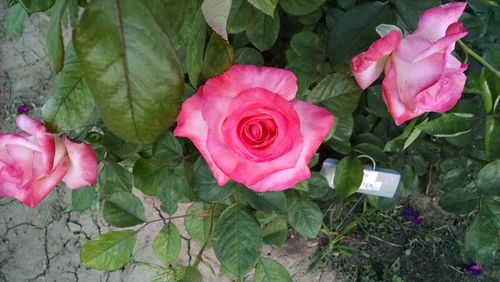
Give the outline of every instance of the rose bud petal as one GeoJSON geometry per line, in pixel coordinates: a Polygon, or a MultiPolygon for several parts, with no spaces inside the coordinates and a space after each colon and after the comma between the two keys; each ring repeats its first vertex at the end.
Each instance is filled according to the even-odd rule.
{"type": "Polygon", "coordinates": [[[311,104],[293,99],[297,90],[296,77],[289,71],[278,68],[235,65],[223,74],[212,78],[191,97],[185,101],[179,114],[177,127],[174,132],[175,135],[189,138],[201,152],[217,180],[218,185],[222,186],[231,179],[245,185],[256,192],[274,191],[288,189],[311,175],[307,165],[333,124],[333,116],[324,109],[311,104]]]}

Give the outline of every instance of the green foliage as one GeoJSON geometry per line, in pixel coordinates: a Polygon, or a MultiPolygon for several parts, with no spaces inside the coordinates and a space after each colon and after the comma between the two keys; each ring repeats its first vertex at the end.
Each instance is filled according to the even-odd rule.
{"type": "Polygon", "coordinates": [[[340,194],[344,199],[351,195],[355,193],[359,188],[362,182],[363,178],[363,166],[359,158],[349,156],[342,159],[337,165],[335,173],[333,182],[336,192],[340,194]]]}
{"type": "Polygon", "coordinates": [[[300,195],[296,193],[290,193],[288,199],[289,203],[287,215],[290,226],[296,231],[304,237],[313,238],[317,236],[320,230],[322,223],[323,219],[323,215],[321,211],[317,205],[309,199],[300,195]]]}
{"type": "Polygon", "coordinates": [[[153,250],[156,256],[164,262],[168,262],[173,261],[177,258],[180,252],[181,248],[181,239],[179,231],[176,226],[172,223],[168,223],[162,228],[153,241],[153,250]]]}
{"type": "Polygon", "coordinates": [[[100,270],[107,271],[115,271],[122,267],[127,263],[135,245],[137,236],[135,232],[130,230],[126,230],[124,231],[108,232],[86,243],[81,250],[80,257],[82,263],[85,267],[89,267],[100,270]]]}
{"type": "Polygon", "coordinates": [[[283,282],[292,281],[290,276],[286,269],[280,264],[274,260],[267,258],[262,258],[257,262],[255,274],[253,281],[256,282],[283,282]]]}
{"type": "Polygon", "coordinates": [[[146,221],[144,213],[144,207],[141,201],[135,196],[131,193],[127,192],[116,192],[107,197],[107,198],[103,208],[103,215],[105,220],[111,225],[119,227],[128,227],[136,225],[142,223],[146,221]]]}
{"type": "Polygon", "coordinates": [[[14,40],[20,38],[23,32],[24,28],[24,23],[27,17],[27,13],[26,12],[21,4],[16,4],[8,8],[7,13],[5,24],[5,30],[7,35],[9,39],[14,40]]]}

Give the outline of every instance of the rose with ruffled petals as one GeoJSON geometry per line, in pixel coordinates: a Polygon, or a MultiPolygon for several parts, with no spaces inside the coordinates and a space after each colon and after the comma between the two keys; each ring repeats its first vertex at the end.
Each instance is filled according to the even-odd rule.
{"type": "Polygon", "coordinates": [[[425,112],[444,112],[450,110],[456,103],[461,96],[466,80],[464,73],[467,67],[459,62],[451,53],[454,49],[456,41],[467,35],[467,30],[458,20],[466,6],[466,2],[454,2],[427,10],[420,17],[416,32],[403,38],[400,30],[393,30],[377,41],[365,52],[355,56],[352,60],[351,70],[360,87],[365,89],[370,85],[385,71],[385,76],[382,84],[383,98],[397,126],[425,112]]]}
{"type": "Polygon", "coordinates": [[[292,187],[297,183],[310,177],[308,163],[330,129],[333,123],[333,116],[327,111],[317,106],[298,100],[293,100],[297,91],[296,77],[289,71],[277,68],[242,65],[234,65],[226,72],[210,79],[191,97],[185,101],[178,117],[178,123],[174,135],[189,138],[203,155],[220,186],[225,184],[231,179],[242,184],[255,191],[259,192],[284,190],[292,187]]]}
{"type": "Polygon", "coordinates": [[[97,173],[97,163],[95,154],[89,145],[72,141],[65,136],[59,137],[47,132],[43,124],[23,114],[18,116],[16,123],[24,132],[10,133],[0,133],[0,196],[14,197],[32,209],[49,194],[61,180],[70,188],[74,189],[95,184],[97,173]]]}

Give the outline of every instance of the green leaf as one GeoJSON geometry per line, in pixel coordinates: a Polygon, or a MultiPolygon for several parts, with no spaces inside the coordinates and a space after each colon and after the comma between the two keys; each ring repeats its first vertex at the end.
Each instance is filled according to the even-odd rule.
{"type": "Polygon", "coordinates": [[[491,160],[499,156],[500,138],[500,127],[498,119],[491,115],[487,115],[486,117],[484,138],[486,154],[489,160],[491,160]]]}
{"type": "MultiPolygon", "coordinates": [[[[199,202],[195,202],[189,206],[186,210],[186,215],[190,215],[184,218],[184,225],[188,234],[192,240],[196,242],[200,246],[202,246],[208,237],[210,222],[209,216],[194,216],[194,215],[205,212],[208,214],[210,206],[206,204],[199,202]]],[[[209,246],[211,243],[209,241],[209,246]]]]}
{"type": "Polygon", "coordinates": [[[264,227],[263,232],[263,240],[265,244],[272,245],[277,247],[281,247],[286,241],[288,236],[288,227],[285,218],[280,216],[281,217],[276,217],[264,227]]]}
{"type": "Polygon", "coordinates": [[[17,0],[18,3],[23,6],[26,11],[29,15],[30,14],[37,12],[44,11],[48,9],[54,5],[55,0],[17,0]]]}
{"type": "Polygon", "coordinates": [[[326,0],[279,0],[279,3],[281,7],[282,7],[284,11],[292,15],[297,15],[297,16],[309,14],[321,6],[325,1],[326,0]]]}
{"type": "Polygon", "coordinates": [[[101,169],[98,175],[98,183],[101,188],[101,192],[104,196],[108,196],[113,193],[119,191],[126,191],[130,192],[132,189],[132,176],[130,172],[115,162],[113,161],[107,160],[104,161],[101,169]]]}
{"type": "Polygon", "coordinates": [[[328,185],[328,182],[326,178],[322,175],[317,172],[312,172],[312,176],[308,180],[309,195],[314,199],[320,199],[326,195],[330,189],[328,185]]]}
{"type": "Polygon", "coordinates": [[[326,143],[330,147],[335,150],[343,154],[349,154],[351,150],[351,146],[349,140],[353,131],[354,123],[352,116],[341,116],[339,117],[335,116],[335,121],[331,131],[333,133],[330,138],[326,143]]]}
{"type": "MultiPolygon", "coordinates": [[[[203,277],[201,273],[200,273],[198,269],[192,266],[188,266],[184,267],[180,267],[175,269],[175,282],[203,282],[203,277]]],[[[163,279],[162,282],[164,282],[163,279]]]]}
{"type": "Polygon", "coordinates": [[[83,212],[90,208],[96,199],[96,195],[95,186],[87,186],[74,190],[72,190],[71,196],[72,202],[72,206],[73,210],[80,212],[83,212]]]}
{"type": "Polygon", "coordinates": [[[346,116],[351,114],[357,108],[362,91],[352,77],[343,74],[335,73],[328,76],[318,83],[306,98],[307,101],[317,104],[329,110],[335,117],[346,116]]]}
{"type": "Polygon", "coordinates": [[[253,282],[285,282],[292,281],[290,275],[284,267],[280,264],[274,260],[269,258],[260,258],[257,263],[254,277],[253,282]]]}
{"type": "Polygon", "coordinates": [[[301,181],[294,186],[293,189],[299,191],[307,192],[309,191],[308,188],[308,181],[306,180],[302,180],[304,181],[301,181]]]}
{"type": "Polygon", "coordinates": [[[248,2],[256,8],[268,15],[272,17],[273,17],[275,8],[278,2],[278,0],[247,0],[248,2]]]}
{"type": "Polygon", "coordinates": [[[482,208],[476,217],[474,221],[465,234],[465,254],[470,257],[474,258],[478,264],[482,264],[493,258],[500,247],[500,241],[497,228],[495,225],[494,215],[488,208],[482,208]]]}
{"type": "Polygon", "coordinates": [[[254,20],[253,24],[249,26],[246,30],[246,34],[249,40],[255,47],[261,51],[264,51],[269,49],[273,46],[277,39],[279,33],[280,27],[280,19],[279,14],[276,10],[274,13],[274,17],[269,16],[263,13],[257,13],[254,20]]]}
{"type": "Polygon", "coordinates": [[[250,5],[248,1],[244,0],[233,0],[232,3],[231,9],[228,20],[227,27],[227,31],[232,34],[235,34],[243,32],[254,22],[255,16],[258,11],[251,5],[250,5]]]}
{"type": "Polygon", "coordinates": [[[152,143],[165,129],[170,127],[176,120],[182,97],[184,84],[182,70],[168,37],[142,1],[128,0],[95,0],[87,6],[78,26],[73,32],[73,42],[85,76],[98,110],[107,128],[124,140],[136,143],[152,143]]]}
{"type": "Polygon", "coordinates": [[[218,34],[226,41],[228,40],[226,28],[227,22],[229,15],[231,7],[231,0],[204,0],[201,7],[203,14],[208,25],[218,34]]]}
{"type": "Polygon", "coordinates": [[[51,16],[48,27],[46,44],[47,48],[47,53],[50,60],[52,66],[55,71],[58,72],[62,69],[64,61],[64,45],[63,41],[62,32],[61,22],[62,18],[67,6],[67,0],[56,0],[55,4],[51,10],[51,16]]]}
{"type": "Polygon", "coordinates": [[[127,192],[115,192],[109,196],[106,200],[104,204],[103,210],[103,214],[104,218],[110,225],[118,227],[125,227],[134,226],[145,222],[146,220],[144,212],[144,207],[142,203],[136,196],[131,193],[127,192]]]}
{"type": "Polygon", "coordinates": [[[81,250],[80,255],[80,259],[83,265],[90,268],[105,271],[114,271],[119,269],[127,263],[135,245],[137,237],[135,231],[129,230],[125,230],[126,231],[110,232],[106,233],[86,243],[81,250]]]}
{"type": "Polygon", "coordinates": [[[362,182],[363,178],[363,164],[357,157],[347,156],[342,159],[338,164],[336,168],[333,182],[335,190],[344,198],[346,198],[351,195],[355,193],[359,188],[362,182]]]}
{"type": "Polygon", "coordinates": [[[237,277],[242,278],[247,274],[249,270],[253,268],[260,255],[262,244],[262,236],[259,224],[253,215],[247,212],[243,207],[238,204],[234,204],[226,209],[220,216],[217,221],[214,232],[215,236],[214,251],[216,256],[220,262],[226,269],[237,277]]]}
{"type": "Polygon", "coordinates": [[[322,224],[323,216],[322,212],[317,205],[308,198],[301,196],[296,193],[292,193],[288,199],[289,202],[287,214],[289,223],[292,228],[304,237],[313,238],[317,236],[320,230],[322,224]]]}
{"type": "Polygon", "coordinates": [[[264,64],[264,59],[261,53],[257,50],[253,48],[245,47],[237,50],[235,54],[235,63],[238,64],[254,65],[261,66],[264,64]]]}
{"type": "Polygon", "coordinates": [[[470,212],[476,208],[479,202],[479,194],[475,191],[469,188],[456,188],[445,193],[440,199],[439,203],[440,207],[449,212],[459,214],[465,214],[470,212]]]}
{"type": "Polygon", "coordinates": [[[463,168],[456,168],[449,171],[444,175],[443,180],[443,189],[446,190],[451,190],[457,188],[461,188],[466,186],[468,176],[466,172],[463,168]]]}
{"type": "Polygon", "coordinates": [[[209,40],[203,61],[202,68],[202,73],[203,77],[207,79],[220,74],[227,70],[234,62],[234,56],[232,47],[217,34],[213,32],[209,40]]]}
{"type": "Polygon", "coordinates": [[[330,33],[328,43],[328,55],[334,66],[338,65],[346,67],[348,66],[352,57],[366,50],[372,43],[378,39],[378,34],[374,31],[378,25],[383,23],[388,24],[392,23],[392,12],[389,5],[378,1],[367,3],[357,6],[343,14],[342,16],[334,26],[330,33]]]}
{"type": "Polygon", "coordinates": [[[353,151],[358,152],[362,154],[368,155],[374,159],[379,162],[387,163],[390,161],[389,160],[388,156],[384,153],[382,149],[376,145],[367,143],[362,143],[353,147],[353,151]]]}
{"type": "Polygon", "coordinates": [[[91,116],[94,110],[95,106],[94,102],[77,58],[73,48],[70,44],[67,49],[64,67],[62,71],[54,78],[54,93],[51,97],[45,104],[42,109],[43,116],[46,126],[50,131],[55,132],[70,130],[74,130],[84,126],[91,116]]]}
{"type": "Polygon", "coordinates": [[[281,191],[273,191],[262,193],[257,193],[250,190],[246,189],[245,193],[244,191],[245,198],[251,206],[258,210],[265,211],[263,212],[270,213],[274,212],[281,213],[285,213],[287,209],[287,200],[285,194],[281,191]]]}
{"type": "Polygon", "coordinates": [[[23,32],[24,26],[25,21],[27,17],[27,14],[23,7],[19,4],[15,4],[7,9],[7,14],[5,24],[5,29],[7,37],[11,40],[14,40],[20,38],[23,32]]]}
{"type": "Polygon", "coordinates": [[[446,113],[435,119],[428,122],[417,125],[417,128],[428,134],[432,135],[436,137],[453,137],[461,135],[471,131],[477,122],[473,114],[465,113],[446,113]]]}
{"type": "Polygon", "coordinates": [[[186,67],[190,82],[193,87],[197,87],[202,67],[204,55],[205,48],[206,32],[206,23],[199,9],[194,21],[191,31],[186,50],[186,67]]]}
{"type": "Polygon", "coordinates": [[[216,181],[211,171],[204,161],[202,165],[201,165],[195,170],[193,178],[193,188],[198,197],[204,201],[208,203],[216,203],[224,201],[228,197],[234,192],[234,182],[230,182],[222,187],[218,186],[216,181]]]}
{"type": "Polygon", "coordinates": [[[158,258],[165,263],[175,260],[179,255],[181,248],[181,239],[179,231],[174,223],[169,223],[164,226],[156,236],[153,241],[152,247],[155,254],[158,258]]]}
{"type": "Polygon", "coordinates": [[[161,208],[169,214],[174,214],[177,210],[177,202],[183,197],[183,193],[187,185],[187,180],[183,177],[176,175],[170,175],[158,184],[157,189],[157,196],[161,203],[161,208]]]}
{"type": "Polygon", "coordinates": [[[479,172],[477,176],[476,184],[479,189],[484,192],[490,194],[500,196],[500,159],[490,163],[483,167],[479,172]]]}
{"type": "Polygon", "coordinates": [[[433,7],[437,6],[441,3],[436,0],[423,1],[405,0],[392,0],[392,3],[396,6],[396,10],[407,26],[411,31],[415,30],[420,16],[424,11],[433,7]]]}
{"type": "Polygon", "coordinates": [[[178,166],[182,161],[183,156],[183,152],[182,147],[177,138],[169,131],[167,131],[157,139],[153,145],[153,153],[154,157],[155,157],[163,162],[171,163],[172,167],[178,166]]]}
{"type": "Polygon", "coordinates": [[[373,86],[369,88],[368,87],[367,100],[367,111],[371,113],[380,118],[386,118],[390,116],[390,115],[384,102],[383,103],[382,93],[382,89],[380,85],[376,85],[378,86],[373,86]]]}
{"type": "Polygon", "coordinates": [[[161,183],[172,174],[171,170],[172,170],[174,164],[167,161],[163,161],[155,158],[149,158],[145,159],[141,159],[135,163],[133,168],[134,184],[140,190],[147,195],[152,196],[156,195],[158,185],[161,183]]]}
{"type": "Polygon", "coordinates": [[[302,31],[294,34],[290,42],[290,46],[297,56],[304,57],[308,58],[309,60],[313,60],[319,63],[323,63],[326,55],[326,45],[324,41],[315,33],[308,31],[302,31]]]}

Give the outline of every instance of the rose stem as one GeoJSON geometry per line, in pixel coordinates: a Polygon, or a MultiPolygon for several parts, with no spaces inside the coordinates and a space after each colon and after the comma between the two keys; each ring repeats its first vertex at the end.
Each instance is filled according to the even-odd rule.
{"type": "Polygon", "coordinates": [[[464,42],[460,40],[458,40],[458,45],[462,48],[464,52],[472,57],[476,60],[486,68],[492,72],[497,76],[500,77],[500,72],[491,65],[483,58],[467,46],[466,46],[464,42]]]}

